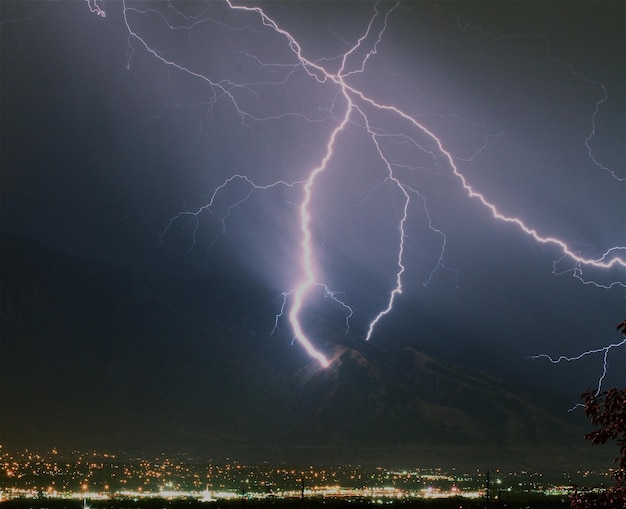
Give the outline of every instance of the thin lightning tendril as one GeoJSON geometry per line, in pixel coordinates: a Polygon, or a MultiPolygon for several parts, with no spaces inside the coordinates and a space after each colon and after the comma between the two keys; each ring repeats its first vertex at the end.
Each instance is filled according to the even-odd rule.
{"type": "Polygon", "coordinates": [[[159,236],[159,243],[166,236],[170,228],[180,219],[184,217],[189,217],[193,219],[196,225],[193,229],[191,251],[195,243],[195,238],[199,225],[198,216],[204,212],[214,213],[212,208],[216,199],[220,192],[237,180],[243,181],[251,187],[246,195],[236,202],[229,205],[225,214],[220,217],[221,230],[211,243],[211,247],[226,231],[226,221],[233,209],[246,202],[255,191],[260,190],[267,190],[278,186],[293,187],[296,185],[305,183],[302,181],[297,181],[289,183],[281,180],[265,185],[259,185],[254,183],[251,179],[244,175],[235,174],[227,179],[211,193],[210,197],[207,203],[193,211],[187,211],[181,212],[171,218],[159,236]]]}
{"type": "MultiPolygon", "coordinates": [[[[336,125],[329,134],[321,161],[308,174],[307,179],[291,182],[281,180],[261,186],[245,175],[235,175],[227,179],[211,193],[208,202],[195,210],[182,212],[171,218],[160,235],[161,240],[178,220],[188,217],[195,221],[193,242],[199,225],[198,218],[203,212],[212,213],[217,195],[236,182],[243,182],[250,190],[239,200],[231,204],[220,218],[222,228],[217,238],[226,232],[226,220],[233,209],[242,204],[256,191],[263,191],[277,186],[302,187],[302,199],[297,205],[299,214],[299,248],[300,274],[298,283],[290,290],[282,294],[282,304],[276,317],[273,333],[278,330],[279,321],[289,307],[287,317],[296,341],[323,367],[329,366],[330,360],[315,347],[302,326],[301,315],[312,292],[317,288],[346,309],[346,329],[353,311],[326,284],[319,281],[311,224],[311,205],[314,199],[317,179],[328,167],[340,138],[350,123],[359,126],[368,134],[380,160],[387,170],[387,182],[400,192],[402,204],[398,220],[398,246],[394,288],[390,291],[386,306],[370,322],[365,340],[370,340],[378,323],[392,311],[396,298],[403,293],[402,278],[405,271],[406,227],[413,194],[421,198],[430,230],[441,236],[442,243],[439,257],[425,284],[429,282],[438,268],[444,268],[443,260],[446,243],[446,236],[433,224],[423,196],[419,191],[402,182],[394,171],[395,167],[385,153],[380,137],[390,135],[374,126],[367,112],[371,110],[390,115],[404,122],[428,143],[419,143],[416,137],[403,132],[402,137],[435,159],[442,157],[468,197],[477,201],[497,220],[512,225],[538,243],[551,246],[561,253],[561,258],[555,264],[565,259],[574,264],[573,275],[584,283],[604,288],[626,285],[619,281],[604,286],[582,278],[582,267],[592,267],[597,269],[626,268],[626,246],[611,247],[598,258],[583,256],[560,238],[544,234],[519,218],[502,213],[497,206],[475,188],[461,172],[452,154],[436,134],[413,116],[393,105],[376,101],[347,81],[352,77],[364,72],[369,60],[376,54],[384,36],[390,14],[401,6],[400,2],[392,4],[382,17],[378,4],[374,4],[374,12],[361,36],[339,58],[341,63],[337,72],[329,71],[321,61],[312,61],[305,57],[298,41],[267,14],[262,7],[234,4],[232,0],[225,0],[225,5],[233,12],[241,12],[256,17],[263,27],[284,40],[295,60],[295,64],[269,64],[252,55],[244,54],[256,61],[258,65],[291,68],[285,80],[298,68],[319,83],[337,87],[337,94],[328,113],[336,125]],[[340,117],[334,114],[339,99],[344,103],[340,117]],[[370,43],[369,51],[363,48],[370,43]]],[[[287,113],[276,116],[254,116],[238,104],[237,93],[241,90],[254,94],[255,83],[240,84],[226,79],[216,80],[174,60],[155,49],[132,28],[128,13],[145,13],[123,1],[123,20],[128,31],[129,47],[127,66],[131,66],[134,54],[133,40],[166,66],[206,82],[213,91],[213,105],[219,96],[227,98],[245,126],[246,119],[262,122],[282,118],[288,115],[304,116],[297,113],[287,113]]],[[[571,66],[551,56],[547,46],[547,58],[567,66],[571,73],[600,87],[603,93],[592,116],[592,133],[583,141],[594,164],[609,172],[620,181],[616,174],[598,162],[592,153],[590,142],[595,133],[595,121],[600,107],[607,99],[606,87],[577,73],[571,66]]],[[[557,360],[543,353],[532,358],[548,358],[553,363],[575,360],[594,353],[604,352],[604,370],[599,386],[606,375],[608,350],[624,345],[624,341],[570,358],[560,356],[557,360]]],[[[86,0],[91,12],[103,17],[107,14],[95,0],[86,0]]],[[[170,29],[188,28],[202,21],[198,17],[185,27],[174,27],[159,13],[170,29]]],[[[461,30],[475,28],[458,24],[461,30]]],[[[482,35],[496,37],[481,30],[482,35]]]]}
{"type": "MultiPolygon", "coordinates": [[[[619,348],[626,344],[626,337],[619,342],[611,344],[603,347],[589,350],[581,353],[575,356],[570,357],[562,355],[556,358],[546,354],[541,354],[530,356],[530,359],[536,360],[539,359],[545,359],[554,364],[558,364],[562,362],[570,362],[577,361],[585,357],[601,353],[603,358],[602,373],[598,380],[596,394],[597,395],[601,392],[603,383],[608,371],[608,356],[611,349],[619,348]]],[[[575,408],[582,405],[576,405],[575,408]]]]}

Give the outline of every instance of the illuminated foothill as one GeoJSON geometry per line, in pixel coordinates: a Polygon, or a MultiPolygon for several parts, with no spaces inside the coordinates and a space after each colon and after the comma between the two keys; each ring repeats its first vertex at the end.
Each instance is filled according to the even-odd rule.
{"type": "Polygon", "coordinates": [[[206,502],[234,499],[267,499],[330,498],[381,501],[420,498],[464,497],[469,499],[489,496],[494,499],[514,493],[557,495],[566,494],[584,479],[589,479],[589,485],[608,478],[608,473],[585,472],[563,473],[561,478],[549,482],[538,472],[505,472],[500,470],[463,472],[429,468],[402,470],[380,467],[368,468],[354,465],[334,466],[297,466],[262,464],[246,465],[233,460],[216,463],[187,457],[162,455],[149,459],[123,454],[110,454],[93,451],[62,454],[56,449],[43,452],[29,450],[13,453],[0,450],[0,500],[21,499],[70,499],[93,500],[128,498],[192,499],[206,502]]]}

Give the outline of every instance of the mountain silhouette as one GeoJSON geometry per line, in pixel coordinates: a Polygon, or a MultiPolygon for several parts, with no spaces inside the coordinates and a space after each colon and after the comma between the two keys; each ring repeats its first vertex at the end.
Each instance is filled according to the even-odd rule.
{"type": "Polygon", "coordinates": [[[96,261],[72,258],[24,238],[5,233],[2,237],[1,275],[0,444],[10,448],[57,447],[145,453],[184,452],[201,458],[322,463],[533,468],[538,470],[586,467],[604,462],[610,451],[592,449],[582,438],[588,427],[583,415],[565,412],[570,401],[530,386],[524,387],[466,367],[449,363],[405,345],[387,348],[355,340],[320,315],[309,324],[333,360],[329,369],[318,368],[285,333],[270,335],[280,303],[275,294],[253,282],[218,276],[195,279],[169,278],[159,279],[96,261]]]}

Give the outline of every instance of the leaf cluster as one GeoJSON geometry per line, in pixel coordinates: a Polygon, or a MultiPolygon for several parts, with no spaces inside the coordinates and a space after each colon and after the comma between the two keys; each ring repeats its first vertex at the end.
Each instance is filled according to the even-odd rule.
{"type": "MultiPolygon", "coordinates": [[[[599,508],[626,508],[626,389],[613,388],[607,391],[597,393],[588,388],[582,395],[585,414],[597,429],[585,435],[585,439],[596,445],[605,443],[610,440],[614,440],[619,449],[619,456],[615,458],[614,462],[618,466],[610,476],[615,482],[613,486],[605,490],[588,492],[578,492],[571,498],[571,508],[576,509],[599,508]]],[[[626,320],[617,325],[617,329],[626,336],[626,320]]]]}

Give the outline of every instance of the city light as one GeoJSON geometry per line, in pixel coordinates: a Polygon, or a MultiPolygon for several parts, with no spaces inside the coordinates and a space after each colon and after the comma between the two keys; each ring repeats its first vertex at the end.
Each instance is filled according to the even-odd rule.
{"type": "MultiPolygon", "coordinates": [[[[191,458],[159,456],[151,459],[122,455],[110,455],[92,451],[88,453],[74,451],[66,455],[48,452],[23,451],[11,454],[3,451],[0,455],[0,500],[21,499],[69,499],[83,501],[83,507],[88,507],[90,501],[114,499],[185,499],[209,502],[243,499],[296,499],[305,498],[370,500],[379,503],[402,499],[460,497],[472,499],[488,496],[489,473],[481,470],[466,471],[431,468],[396,469],[381,467],[369,468],[356,465],[332,466],[296,466],[261,464],[244,464],[233,461],[218,463],[198,461],[191,458]]],[[[541,472],[495,470],[491,491],[494,496],[504,493],[571,494],[573,485],[597,485],[609,478],[610,472],[581,471],[565,473],[548,483],[541,472]]]]}

